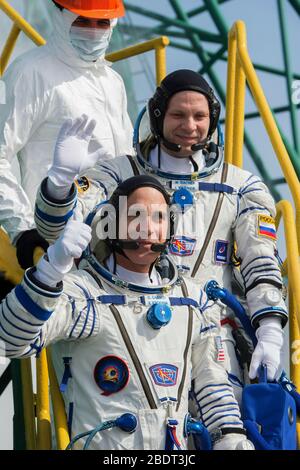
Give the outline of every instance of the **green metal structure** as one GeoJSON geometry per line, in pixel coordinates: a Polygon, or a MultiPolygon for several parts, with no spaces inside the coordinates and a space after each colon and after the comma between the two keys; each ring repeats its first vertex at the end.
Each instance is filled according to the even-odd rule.
{"type": "MultiPolygon", "coordinates": [[[[150,4],[145,1],[136,2],[131,0],[125,1],[127,16],[119,22],[119,32],[123,37],[123,46],[159,35],[166,35],[171,39],[170,47],[174,50],[173,54],[180,51],[185,51],[194,57],[193,62],[194,68],[198,68],[199,72],[205,75],[217,92],[220,99],[225,104],[226,75],[219,72],[221,63],[227,63],[227,36],[233,20],[227,20],[226,12],[231,3],[239,4],[241,11],[244,3],[230,0],[207,0],[191,1],[167,0],[155,1],[150,4]],[[168,14],[161,14],[165,9],[168,14]]],[[[277,24],[272,25],[281,41],[281,51],[277,49],[276,54],[282,55],[283,68],[279,68],[268,66],[269,57],[265,57],[264,63],[254,63],[255,69],[269,75],[269,79],[279,76],[282,80],[281,87],[287,90],[286,103],[281,106],[270,104],[276,118],[285,113],[286,119],[289,123],[290,131],[284,132],[279,125],[280,131],[298,177],[300,176],[300,143],[299,112],[300,104],[293,103],[293,85],[295,81],[300,79],[300,66],[297,73],[293,68],[290,45],[287,12],[299,19],[300,11],[300,0],[269,0],[269,7],[277,11],[277,24]]],[[[257,112],[252,112],[246,108],[245,146],[256,168],[272,192],[276,200],[281,199],[278,186],[285,183],[284,178],[272,176],[272,171],[267,166],[258,146],[254,144],[250,134],[247,129],[247,123],[260,117],[257,112]]],[[[260,11],[256,11],[253,1],[253,15],[260,21],[268,21],[268,18],[259,18],[260,11]]],[[[268,38],[262,36],[261,41],[262,45],[268,38]]],[[[184,63],[180,62],[177,67],[185,67],[184,63]]]]}

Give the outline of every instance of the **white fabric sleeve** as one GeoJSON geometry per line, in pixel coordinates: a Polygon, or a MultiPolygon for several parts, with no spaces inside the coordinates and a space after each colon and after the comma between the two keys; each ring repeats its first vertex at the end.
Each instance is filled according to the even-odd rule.
{"type": "Polygon", "coordinates": [[[192,350],[192,367],[193,391],[194,397],[198,411],[198,416],[206,427],[210,432],[216,428],[224,427],[243,428],[239,407],[234,395],[233,389],[223,365],[223,353],[219,322],[211,319],[219,316],[212,312],[215,306],[209,308],[201,315],[200,322],[200,328],[197,328],[197,334],[193,341],[192,350]]]}
{"type": "Polygon", "coordinates": [[[39,100],[34,93],[34,87],[33,78],[23,74],[20,65],[15,66],[13,62],[2,78],[5,90],[5,99],[0,105],[0,224],[4,227],[13,242],[19,233],[34,227],[33,214],[33,209],[24,191],[18,182],[12,171],[11,164],[13,159],[21,149],[25,146],[33,132],[40,125],[40,113],[38,104],[39,100]]]}
{"type": "Polygon", "coordinates": [[[73,214],[77,201],[77,190],[75,184],[73,184],[70,193],[66,199],[62,200],[56,200],[49,195],[47,189],[47,178],[43,180],[43,181],[38,191],[36,201],[34,217],[37,229],[41,236],[43,236],[49,243],[53,243],[60,235],[63,231],[66,224],[69,219],[73,214]]]}
{"type": "Polygon", "coordinates": [[[238,200],[237,215],[234,227],[234,235],[237,245],[237,257],[241,259],[240,272],[242,276],[252,323],[256,327],[260,319],[267,315],[274,315],[281,318],[283,327],[287,320],[287,314],[286,307],[281,295],[282,283],[281,271],[276,256],[276,231],[274,218],[276,213],[275,205],[273,199],[264,183],[257,176],[251,175],[238,190],[238,200]]]}
{"type": "Polygon", "coordinates": [[[39,353],[43,347],[60,340],[84,339],[99,333],[99,317],[88,289],[83,280],[78,273],[66,276],[63,287],[62,282],[56,287],[50,287],[43,284],[34,277],[34,267],[26,271],[23,281],[2,301],[0,308],[0,355],[4,355],[9,358],[31,356],[39,353]]]}

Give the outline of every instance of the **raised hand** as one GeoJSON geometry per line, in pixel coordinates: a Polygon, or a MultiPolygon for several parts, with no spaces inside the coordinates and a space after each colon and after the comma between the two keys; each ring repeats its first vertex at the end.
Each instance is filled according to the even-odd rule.
{"type": "Polygon", "coordinates": [[[99,159],[104,158],[108,153],[105,149],[99,145],[99,149],[95,152],[89,154],[88,150],[89,144],[96,126],[96,121],[84,114],[74,120],[70,119],[63,124],[58,135],[55,147],[53,163],[48,172],[48,177],[55,186],[68,188],[69,189],[77,175],[82,173],[88,169],[93,167],[99,159]]]}
{"type": "Polygon", "coordinates": [[[56,242],[47,249],[47,257],[43,256],[37,265],[35,276],[41,282],[51,287],[63,280],[65,274],[70,271],[74,263],[74,259],[79,258],[87,246],[91,239],[91,228],[84,223],[77,220],[69,219],[63,232],[56,242]]]}

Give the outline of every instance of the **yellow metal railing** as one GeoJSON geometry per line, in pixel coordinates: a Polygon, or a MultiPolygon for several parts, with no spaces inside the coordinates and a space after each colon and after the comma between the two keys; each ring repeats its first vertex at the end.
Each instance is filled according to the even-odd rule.
{"type": "MultiPolygon", "coordinates": [[[[269,106],[247,50],[246,30],[245,25],[242,21],[236,21],[228,34],[228,59],[225,130],[225,160],[241,168],[243,164],[244,125],[246,81],[248,84],[274,150],[288,185],[291,191],[295,206],[296,218],[291,204],[287,201],[280,201],[277,205],[276,227],[283,218],[287,256],[282,269],[283,273],[288,279],[289,313],[290,343],[290,375],[299,392],[300,389],[300,360],[293,350],[300,342],[300,287],[299,283],[300,275],[299,255],[300,239],[300,184],[295,171],[281,137],[271,110],[269,106]]],[[[298,445],[300,449],[300,424],[297,423],[298,445]]]]}
{"type": "MultiPolygon", "coordinates": [[[[278,202],[276,206],[277,211],[276,220],[276,227],[278,227],[281,219],[283,219],[287,256],[287,273],[285,273],[288,277],[289,290],[292,294],[294,301],[294,307],[293,312],[288,312],[296,318],[298,318],[300,313],[300,286],[299,282],[300,276],[300,266],[299,259],[297,255],[298,246],[296,229],[294,217],[294,211],[290,201],[283,200],[278,202]]],[[[293,331],[296,332],[299,327],[298,323],[296,321],[296,325],[293,325],[291,320],[290,325],[293,331]]],[[[300,368],[299,370],[297,379],[296,375],[293,379],[298,380],[300,390],[300,368]]],[[[292,335],[291,342],[298,339],[296,333],[292,335]]]]}
{"type": "Polygon", "coordinates": [[[20,365],[21,369],[22,394],[24,413],[24,421],[26,432],[25,438],[27,450],[36,450],[36,440],[35,417],[35,396],[33,392],[32,377],[31,363],[31,359],[29,358],[27,359],[22,359],[20,365]]]}
{"type": "MultiPolygon", "coordinates": [[[[300,247],[300,184],[284,144],[256,73],[252,63],[247,49],[246,30],[244,22],[236,21],[229,32],[228,57],[227,92],[226,105],[225,151],[225,160],[242,168],[243,156],[244,124],[244,111],[245,91],[246,79],[248,84],[279,162],[283,173],[292,194],[296,211],[296,225],[298,245],[300,247]]],[[[298,320],[300,324],[299,316],[298,320]]]]}
{"type": "Polygon", "coordinates": [[[5,0],[0,0],[0,9],[13,21],[13,25],[0,57],[0,75],[1,77],[5,70],[14,48],[17,40],[21,31],[23,31],[35,44],[40,45],[44,45],[46,42],[42,36],[5,0]]]}
{"type": "Polygon", "coordinates": [[[36,407],[37,425],[37,450],[50,450],[52,446],[51,441],[52,440],[51,433],[50,403],[49,390],[49,379],[47,359],[47,353],[46,349],[42,350],[39,358],[36,362],[37,393],[36,407]]]}
{"type": "MultiPolygon", "coordinates": [[[[300,278],[300,266],[299,257],[297,256],[298,250],[297,236],[293,208],[289,201],[282,200],[275,205],[277,210],[276,221],[276,228],[278,228],[281,219],[283,219],[287,256],[288,293],[289,303],[289,322],[290,344],[290,375],[292,380],[296,386],[298,391],[300,390],[300,354],[295,354],[294,349],[300,345],[300,330],[298,321],[300,309],[300,286],[299,282],[300,278]]],[[[298,417],[297,425],[298,447],[300,449],[300,421],[298,417]]]]}
{"type": "Polygon", "coordinates": [[[68,445],[70,441],[68,430],[67,419],[66,415],[64,402],[60,391],[59,386],[54,368],[52,362],[50,349],[48,347],[47,352],[47,357],[49,374],[50,388],[53,410],[54,419],[57,450],[65,450],[68,445]]]}

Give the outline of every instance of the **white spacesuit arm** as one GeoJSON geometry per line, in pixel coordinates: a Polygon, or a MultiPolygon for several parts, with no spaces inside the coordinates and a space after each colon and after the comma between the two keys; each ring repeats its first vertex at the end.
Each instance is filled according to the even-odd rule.
{"type": "MultiPolygon", "coordinates": [[[[100,161],[96,164],[94,168],[88,171],[84,174],[88,179],[91,182],[96,186],[97,185],[102,188],[106,199],[108,199],[119,184],[123,181],[130,177],[134,176],[134,171],[128,158],[124,155],[125,156],[118,157],[114,159],[109,159],[105,161],[100,161]]],[[[86,199],[87,193],[81,195],[86,199]]]]}
{"type": "Polygon", "coordinates": [[[232,386],[228,378],[226,370],[223,366],[224,352],[222,345],[220,333],[220,328],[216,321],[208,320],[208,316],[214,307],[211,307],[202,315],[200,327],[194,340],[192,347],[192,366],[193,390],[199,417],[210,432],[217,428],[226,427],[243,428],[239,407],[234,395],[232,386]]]}
{"type": "Polygon", "coordinates": [[[61,282],[55,287],[50,287],[38,281],[34,275],[35,267],[26,271],[23,281],[3,300],[0,306],[0,355],[10,357],[24,357],[38,354],[43,347],[59,340],[67,340],[84,339],[98,333],[99,329],[99,319],[88,289],[83,280],[77,273],[69,274],[64,280],[64,286],[61,282]]]}
{"type": "Polygon", "coordinates": [[[12,172],[11,163],[13,159],[22,148],[26,145],[32,134],[39,125],[41,120],[38,104],[39,100],[35,98],[33,80],[23,74],[19,67],[12,64],[5,74],[2,79],[0,102],[0,224],[4,227],[12,241],[15,241],[18,234],[34,227],[33,213],[33,209],[23,189],[12,172]]]}
{"type": "Polygon", "coordinates": [[[34,217],[37,229],[40,234],[51,243],[55,241],[63,231],[66,224],[70,217],[73,216],[77,200],[77,190],[75,184],[73,184],[70,192],[67,198],[63,200],[56,200],[49,195],[47,189],[47,178],[42,181],[42,183],[37,194],[34,217]]]}
{"type": "Polygon", "coordinates": [[[253,326],[257,327],[260,319],[269,316],[278,316],[284,326],[287,321],[287,311],[281,294],[282,282],[280,268],[276,256],[276,232],[274,219],[276,212],[273,199],[267,188],[258,177],[251,175],[240,188],[238,194],[238,200],[237,215],[234,227],[234,234],[237,245],[237,257],[241,259],[240,271],[243,279],[248,306],[253,326]]]}
{"type": "Polygon", "coordinates": [[[200,328],[196,329],[196,335],[193,342],[192,349],[192,366],[193,394],[196,405],[198,417],[202,422],[210,433],[213,447],[214,450],[250,450],[254,449],[253,444],[247,439],[241,418],[239,406],[235,398],[232,386],[228,378],[227,372],[222,364],[225,352],[224,352],[221,339],[217,311],[215,306],[211,306],[206,310],[205,314],[196,314],[200,320],[200,328]]]}
{"type": "Polygon", "coordinates": [[[50,196],[47,187],[47,178],[42,183],[37,194],[35,210],[35,223],[40,234],[51,243],[59,237],[67,221],[75,212],[78,219],[86,220],[90,212],[100,203],[108,199],[116,187],[120,183],[125,179],[133,176],[133,171],[128,158],[124,156],[98,163],[94,168],[86,172],[78,178],[73,185],[67,198],[63,200],[57,200],[50,196]]]}

